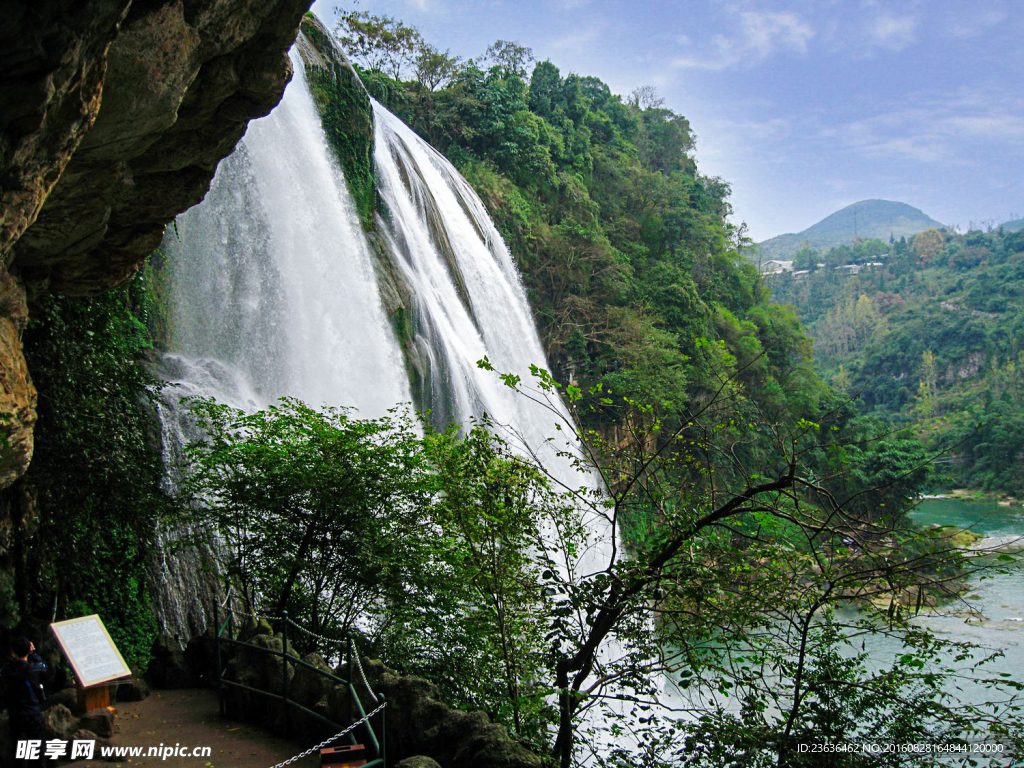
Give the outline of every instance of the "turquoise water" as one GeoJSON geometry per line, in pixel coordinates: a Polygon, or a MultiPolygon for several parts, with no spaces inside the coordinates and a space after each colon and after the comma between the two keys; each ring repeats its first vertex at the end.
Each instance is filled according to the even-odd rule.
{"type": "MultiPolygon", "coordinates": [[[[973,576],[963,598],[914,620],[944,639],[969,642],[983,647],[974,658],[982,658],[989,652],[1000,651],[1002,656],[977,669],[971,660],[955,663],[951,659],[944,660],[959,670],[963,676],[945,688],[960,704],[981,704],[1004,697],[969,678],[978,675],[991,679],[1007,672],[1016,681],[1024,680],[1024,566],[1016,563],[1000,572],[994,571],[985,576],[973,576]],[[980,615],[968,620],[968,612],[972,610],[980,615]]],[[[968,501],[960,499],[930,499],[922,502],[912,515],[917,524],[950,526],[970,530],[985,537],[974,545],[979,548],[1016,543],[1024,536],[1024,509],[1001,506],[991,501],[968,501]]],[[[873,635],[867,642],[867,649],[878,666],[888,666],[902,650],[896,639],[873,635]]],[[[1009,755],[991,756],[972,755],[980,766],[1022,765],[1009,755]]],[[[962,758],[949,757],[949,765],[963,765],[962,758]]]]}
{"type": "Polygon", "coordinates": [[[991,501],[971,501],[960,499],[926,499],[912,513],[912,518],[921,525],[942,524],[967,529],[986,536],[1024,536],[1024,509],[1017,507],[1007,507],[991,501]]]}
{"type": "MultiPolygon", "coordinates": [[[[982,667],[981,673],[990,677],[999,672],[1010,673],[1016,681],[1024,679],[1024,567],[1019,562],[1001,572],[995,571],[984,577],[972,577],[967,591],[961,600],[937,610],[934,614],[920,617],[917,621],[945,639],[972,642],[994,651],[1003,651],[1004,657],[982,667]],[[970,608],[980,614],[980,619],[967,619],[965,613],[970,608]]],[[[923,525],[943,525],[970,530],[985,537],[973,546],[980,547],[1020,543],[1019,539],[1024,536],[1024,510],[999,505],[993,502],[955,499],[924,500],[913,514],[914,521],[923,525]]],[[[967,682],[957,694],[961,701],[976,703],[986,701],[986,689],[967,682]]],[[[879,637],[873,652],[883,656],[888,649],[886,642],[879,637]]]]}
{"type": "MultiPolygon", "coordinates": [[[[1024,673],[1024,569],[1018,564],[1001,573],[993,573],[987,578],[973,578],[964,600],[966,604],[980,612],[983,618],[980,624],[965,624],[962,616],[943,616],[930,618],[928,624],[939,631],[968,639],[975,638],[989,646],[1006,649],[1009,656],[1018,661],[1013,672],[1024,673]],[[952,627],[945,625],[952,620],[959,625],[952,627]]],[[[985,537],[974,546],[980,547],[1014,543],[1024,537],[1024,509],[999,506],[993,502],[967,501],[956,499],[925,500],[913,514],[914,521],[923,525],[945,525],[970,530],[985,537]]],[[[954,611],[958,605],[948,607],[954,611]]]]}
{"type": "MultiPolygon", "coordinates": [[[[963,675],[946,689],[962,704],[980,704],[993,699],[990,689],[969,680],[975,673],[991,679],[1007,672],[1016,680],[1024,680],[1024,620],[1024,603],[1024,565],[1018,564],[1001,572],[991,572],[987,578],[973,577],[964,598],[915,619],[917,623],[932,630],[939,638],[974,643],[989,651],[1003,652],[1002,657],[984,665],[977,673],[971,660],[954,664],[963,675]],[[975,617],[967,621],[973,610],[975,617]]],[[[970,530],[985,537],[973,546],[982,547],[1003,544],[1024,537],[1024,509],[1000,506],[996,503],[955,499],[924,500],[912,514],[914,521],[921,525],[941,525],[970,530]]],[[[907,652],[896,638],[878,635],[857,638],[855,646],[848,647],[851,654],[860,652],[862,639],[870,656],[869,666],[879,669],[890,667],[895,658],[907,652]]],[[[662,703],[672,707],[707,706],[718,697],[712,696],[695,697],[693,693],[680,691],[669,679],[662,693],[662,703]]],[[[1007,755],[988,760],[980,755],[971,755],[978,759],[978,766],[1009,766],[1007,755]]],[[[858,617],[855,609],[840,610],[841,618],[853,623],[858,617]]],[[[735,709],[735,702],[718,699],[718,703],[728,709],[735,709]]],[[[955,760],[949,760],[951,765],[960,764],[955,760]]]]}

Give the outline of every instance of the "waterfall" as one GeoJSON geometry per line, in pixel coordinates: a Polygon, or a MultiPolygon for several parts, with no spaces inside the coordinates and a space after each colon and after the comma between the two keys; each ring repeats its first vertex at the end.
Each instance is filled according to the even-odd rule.
{"type": "Polygon", "coordinates": [[[239,406],[264,406],[287,394],[313,405],[347,405],[373,417],[410,398],[402,356],[381,305],[371,252],[343,177],[327,143],[316,108],[306,86],[302,62],[293,51],[295,75],[278,107],[267,117],[252,123],[238,150],[222,163],[204,202],[182,215],[164,243],[171,275],[171,345],[182,366],[200,367],[202,381],[183,370],[177,379],[208,389],[205,393],[239,406]]]}
{"type": "MultiPolygon", "coordinates": [[[[486,357],[497,371],[519,375],[525,387],[532,387],[531,365],[547,368],[546,357],[531,312],[522,281],[511,254],[477,194],[452,164],[384,107],[374,101],[375,140],[374,159],[378,189],[388,214],[381,223],[390,256],[411,290],[418,347],[428,350],[431,372],[427,395],[441,426],[452,421],[463,424],[486,413],[514,448],[542,463],[555,482],[566,489],[595,488],[596,478],[577,469],[559,450],[578,453],[579,445],[563,429],[573,422],[562,400],[556,394],[539,403],[512,390],[492,371],[482,370],[476,363],[486,357]],[[561,444],[549,442],[560,434],[556,423],[563,427],[561,444]]],[[[589,546],[577,561],[564,564],[568,570],[587,572],[606,567],[609,548],[607,522],[596,518],[584,521],[593,535],[589,546]]]]}
{"type": "MultiPolygon", "coordinates": [[[[295,75],[278,107],[267,117],[252,123],[236,151],[221,164],[205,200],[178,218],[161,247],[167,273],[169,348],[156,373],[168,382],[160,415],[166,465],[175,467],[182,444],[198,436],[179,402],[183,396],[206,396],[251,411],[288,394],[313,405],[352,406],[365,416],[380,416],[397,404],[411,400],[403,359],[380,302],[372,256],[343,177],[328,146],[297,55],[292,53],[295,75]]],[[[155,563],[158,620],[163,630],[185,638],[203,629],[210,606],[209,564],[213,552],[166,554],[163,542],[155,563]]]]}
{"type": "MultiPolygon", "coordinates": [[[[313,405],[351,406],[362,416],[378,416],[402,401],[431,409],[437,424],[467,424],[486,413],[515,448],[538,458],[559,483],[569,488],[595,487],[594,480],[558,454],[550,438],[559,436],[554,423],[572,424],[568,412],[556,395],[544,406],[513,392],[493,373],[476,365],[485,356],[498,371],[519,374],[528,385],[531,365],[547,366],[520,276],[509,251],[472,188],[443,157],[379,104],[374,104],[374,167],[382,210],[375,222],[377,249],[361,227],[352,197],[325,135],[296,50],[292,51],[295,75],[278,107],[266,118],[253,122],[236,151],[221,164],[205,201],[178,218],[162,245],[167,279],[169,346],[158,372],[171,385],[162,414],[165,457],[172,466],[181,445],[196,434],[179,403],[180,395],[207,395],[240,408],[256,409],[288,394],[313,405]],[[407,294],[404,337],[400,342],[381,301],[383,273],[407,294]]],[[[166,593],[158,602],[162,628],[184,636],[201,628],[193,562],[161,559],[157,573],[166,593]]],[[[567,569],[593,570],[608,551],[607,524],[592,520],[593,546],[567,569]]],[[[563,430],[561,448],[575,446],[563,430]]]]}

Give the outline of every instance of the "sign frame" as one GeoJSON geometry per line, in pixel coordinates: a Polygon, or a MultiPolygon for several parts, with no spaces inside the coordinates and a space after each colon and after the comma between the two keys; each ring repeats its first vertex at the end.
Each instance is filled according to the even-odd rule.
{"type": "Polygon", "coordinates": [[[133,674],[107,630],[101,618],[97,613],[85,616],[53,623],[49,626],[62,650],[72,667],[79,686],[84,689],[103,685],[112,681],[129,677],[133,674]],[[93,679],[85,679],[80,668],[76,662],[74,654],[65,643],[59,629],[70,625],[93,621],[95,621],[98,625],[110,648],[125,671],[93,679]]]}

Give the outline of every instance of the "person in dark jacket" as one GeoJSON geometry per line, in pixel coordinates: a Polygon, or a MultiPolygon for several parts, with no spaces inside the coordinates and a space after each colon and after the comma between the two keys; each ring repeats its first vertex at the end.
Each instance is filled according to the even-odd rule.
{"type": "MultiPolygon", "coordinates": [[[[11,735],[16,751],[19,741],[35,740],[41,742],[45,739],[45,729],[42,714],[42,705],[44,698],[41,679],[48,668],[29,639],[18,638],[11,645],[11,658],[0,671],[4,704],[8,710],[11,735]]],[[[19,759],[14,765],[29,768],[44,765],[41,755],[36,759],[19,759]]]]}

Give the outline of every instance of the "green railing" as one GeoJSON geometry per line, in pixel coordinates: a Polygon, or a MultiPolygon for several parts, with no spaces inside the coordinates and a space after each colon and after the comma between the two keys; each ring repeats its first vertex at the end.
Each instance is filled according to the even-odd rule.
{"type": "MultiPolygon", "coordinates": [[[[336,684],[345,686],[348,693],[348,724],[362,720],[362,727],[347,734],[351,744],[363,743],[369,753],[365,768],[384,768],[386,763],[385,728],[385,712],[383,707],[378,707],[376,727],[359,697],[352,674],[354,666],[360,665],[351,636],[341,642],[345,643],[347,680],[294,656],[288,656],[288,632],[289,624],[302,628],[290,620],[286,612],[275,619],[281,622],[282,650],[278,651],[236,639],[234,621],[235,612],[228,607],[226,620],[221,625],[219,604],[214,605],[214,625],[216,629],[216,685],[222,718],[226,713],[225,691],[229,687],[244,690],[282,702],[284,706],[285,728],[286,734],[290,733],[290,710],[296,710],[333,731],[345,730],[347,724],[340,724],[310,709],[289,696],[288,663],[303,668],[336,684]],[[226,668],[222,667],[222,644],[242,648],[280,658],[282,667],[282,693],[275,693],[226,679],[224,675],[226,668]],[[366,737],[361,740],[357,734],[360,729],[366,737]]],[[[384,702],[384,694],[375,694],[367,685],[368,691],[377,701],[384,702]]]]}

